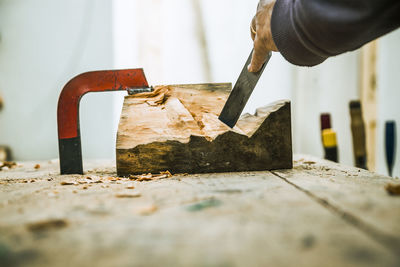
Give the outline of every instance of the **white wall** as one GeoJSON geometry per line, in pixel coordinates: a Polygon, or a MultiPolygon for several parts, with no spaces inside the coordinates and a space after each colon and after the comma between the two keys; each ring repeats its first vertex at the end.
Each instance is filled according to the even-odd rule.
{"type": "MultiPolygon", "coordinates": [[[[112,52],[111,29],[112,21],[110,0],[0,0],[0,91],[3,95],[5,102],[5,108],[0,114],[0,143],[7,144],[12,148],[15,158],[19,160],[46,159],[58,157],[58,149],[56,119],[56,112],[58,96],[65,83],[74,76],[84,71],[100,69],[112,69],[112,52]]],[[[81,117],[83,152],[85,157],[108,157],[113,153],[112,142],[113,135],[110,125],[113,119],[111,102],[108,96],[100,95],[84,96],[81,106],[81,117]]]]}
{"type": "Polygon", "coordinates": [[[378,44],[377,81],[378,103],[377,147],[378,158],[377,163],[377,171],[380,173],[387,174],[386,160],[384,146],[385,146],[384,129],[385,121],[390,120],[395,120],[397,125],[397,143],[395,167],[393,174],[395,176],[400,177],[400,107],[399,103],[400,99],[400,30],[397,31],[390,34],[379,40],[378,44]]]}
{"type": "Polygon", "coordinates": [[[304,68],[296,67],[294,80],[293,93],[293,115],[294,137],[294,149],[295,153],[308,154],[323,157],[323,150],[321,142],[320,121],[320,114],[326,112],[331,113],[332,127],[336,131],[339,150],[339,158],[340,162],[348,165],[353,165],[353,151],[351,135],[349,105],[350,100],[359,99],[359,80],[358,67],[359,61],[358,52],[354,52],[328,59],[324,63],[312,68],[304,68]]]}

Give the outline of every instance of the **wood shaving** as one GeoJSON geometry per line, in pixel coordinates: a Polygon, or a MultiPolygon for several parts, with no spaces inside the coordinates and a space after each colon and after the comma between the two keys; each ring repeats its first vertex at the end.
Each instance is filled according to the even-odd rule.
{"type": "Polygon", "coordinates": [[[75,185],[79,184],[76,182],[71,182],[63,181],[60,183],[62,186],[75,185]]]}
{"type": "Polygon", "coordinates": [[[149,173],[148,174],[138,175],[130,175],[129,178],[130,179],[140,182],[145,181],[151,181],[155,180],[166,179],[172,177],[172,174],[167,170],[168,171],[161,172],[157,175],[149,173]]]}
{"type": "Polygon", "coordinates": [[[400,184],[392,184],[390,183],[386,185],[385,188],[388,193],[389,194],[395,196],[400,196],[400,184]]]}
{"type": "Polygon", "coordinates": [[[158,210],[158,207],[156,205],[152,204],[152,205],[140,207],[141,208],[136,209],[135,213],[139,215],[146,216],[150,215],[154,213],[158,210]]]}
{"type": "Polygon", "coordinates": [[[170,94],[170,88],[167,86],[159,86],[155,88],[153,92],[149,92],[141,93],[129,96],[129,97],[134,98],[136,103],[145,103],[149,105],[150,106],[158,106],[164,104],[167,99],[169,98],[170,94]]]}
{"type": "Polygon", "coordinates": [[[167,179],[168,178],[172,177],[172,174],[167,170],[168,171],[160,172],[160,175],[167,175],[167,179]]]}
{"type": "Polygon", "coordinates": [[[141,197],[141,194],[137,192],[135,193],[131,193],[121,194],[117,194],[116,197],[119,198],[136,198],[141,197]]]}
{"type": "Polygon", "coordinates": [[[4,161],[5,162],[0,162],[0,171],[3,170],[7,170],[12,169],[17,167],[17,166],[16,162],[4,161]]]}
{"type": "Polygon", "coordinates": [[[31,232],[43,231],[53,229],[59,229],[68,226],[68,222],[66,220],[60,219],[50,219],[52,220],[41,221],[33,223],[28,224],[27,226],[28,230],[33,231],[31,232]]]}

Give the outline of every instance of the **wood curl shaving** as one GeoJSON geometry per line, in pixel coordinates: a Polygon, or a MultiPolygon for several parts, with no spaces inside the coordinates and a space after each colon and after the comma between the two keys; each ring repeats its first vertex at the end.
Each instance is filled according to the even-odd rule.
{"type": "Polygon", "coordinates": [[[166,101],[170,96],[170,90],[169,86],[157,86],[159,87],[155,87],[154,91],[152,92],[141,93],[129,96],[129,97],[134,98],[136,103],[140,104],[141,103],[145,103],[149,105],[150,106],[159,106],[165,103],[166,101]]]}
{"type": "Polygon", "coordinates": [[[164,172],[160,172],[160,174],[154,174],[148,173],[150,174],[134,175],[130,175],[129,178],[130,179],[140,182],[145,181],[149,181],[165,179],[172,177],[172,175],[168,170],[164,172]]]}

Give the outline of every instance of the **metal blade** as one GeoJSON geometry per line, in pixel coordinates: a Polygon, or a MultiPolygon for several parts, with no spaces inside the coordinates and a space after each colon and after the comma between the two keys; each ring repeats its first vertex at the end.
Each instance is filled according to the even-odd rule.
{"type": "Polygon", "coordinates": [[[256,73],[252,73],[248,71],[247,66],[251,63],[252,55],[253,51],[252,51],[233,89],[230,94],[226,103],[218,119],[227,125],[232,128],[235,126],[245,106],[268,62],[271,57],[271,51],[269,54],[263,66],[260,71],[256,73]]]}

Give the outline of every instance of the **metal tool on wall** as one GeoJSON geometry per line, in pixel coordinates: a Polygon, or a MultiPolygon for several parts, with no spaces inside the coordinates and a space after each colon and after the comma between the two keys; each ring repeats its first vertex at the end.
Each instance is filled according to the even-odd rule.
{"type": "Polygon", "coordinates": [[[392,177],[395,160],[396,148],[396,125],[395,121],[387,121],[385,124],[385,150],[387,166],[388,168],[388,173],[390,177],[391,175],[392,177]]]}
{"type": "Polygon", "coordinates": [[[84,73],[77,76],[68,82],[63,89],[59,97],[57,115],[60,165],[61,174],[83,174],[83,170],[81,144],[79,118],[79,104],[83,95],[92,92],[119,91],[127,91],[129,95],[141,92],[148,92],[153,89],[149,86],[144,73],[142,69],[128,69],[124,70],[115,70],[97,71],[84,73]]]}
{"type": "Polygon", "coordinates": [[[324,158],[331,161],[338,162],[338,150],[336,132],[332,130],[331,121],[331,117],[329,113],[324,113],[320,115],[321,125],[321,130],[322,142],[324,150],[324,158]]]}
{"type": "Polygon", "coordinates": [[[351,101],[349,105],[350,109],[351,121],[351,126],[353,141],[354,160],[356,167],[360,168],[367,169],[367,156],[366,145],[365,126],[364,121],[362,115],[362,107],[360,101],[351,101]]]}

